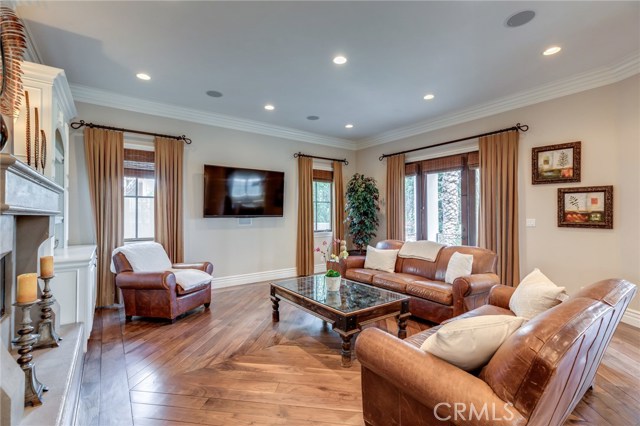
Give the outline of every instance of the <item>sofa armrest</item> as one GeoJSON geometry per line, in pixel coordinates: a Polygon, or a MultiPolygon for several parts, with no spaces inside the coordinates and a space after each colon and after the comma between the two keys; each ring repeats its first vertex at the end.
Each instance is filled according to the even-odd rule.
{"type": "MultiPolygon", "coordinates": [[[[491,415],[477,420],[474,424],[490,426],[495,425],[524,425],[526,421],[516,409],[499,398],[486,382],[412,345],[378,329],[368,328],[361,332],[356,342],[356,355],[363,368],[363,377],[366,369],[388,383],[375,383],[379,386],[394,386],[401,392],[407,394],[431,411],[437,408],[437,415],[441,418],[448,417],[453,424],[467,424],[464,419],[470,419],[471,410],[480,411],[486,406],[490,414],[494,408],[496,417],[504,420],[497,423],[491,415]],[[458,410],[457,416],[454,415],[454,409],[458,410]]],[[[367,390],[363,388],[363,399],[367,396],[367,390]]]]}
{"type": "Polygon", "coordinates": [[[149,290],[170,290],[175,291],[176,282],[174,274],[168,270],[163,272],[153,272],[145,273],[123,272],[116,275],[116,285],[122,289],[149,290]]]}
{"type": "Polygon", "coordinates": [[[201,270],[211,275],[214,269],[213,265],[209,262],[202,262],[198,263],[176,263],[172,265],[174,269],[194,269],[201,270]]]}
{"type": "Polygon", "coordinates": [[[491,288],[489,295],[488,303],[492,305],[500,307],[505,309],[509,309],[509,303],[512,296],[515,291],[515,287],[513,287],[502,285],[496,285],[491,288]]]}
{"type": "Polygon", "coordinates": [[[338,266],[340,274],[344,277],[347,269],[363,268],[365,263],[366,256],[362,255],[351,255],[345,259],[341,258],[338,266]]]}
{"type": "Polygon", "coordinates": [[[452,287],[453,301],[453,315],[458,316],[468,311],[487,304],[490,289],[495,285],[500,283],[498,275],[491,273],[484,273],[482,274],[476,274],[460,277],[454,280],[452,287]]]}

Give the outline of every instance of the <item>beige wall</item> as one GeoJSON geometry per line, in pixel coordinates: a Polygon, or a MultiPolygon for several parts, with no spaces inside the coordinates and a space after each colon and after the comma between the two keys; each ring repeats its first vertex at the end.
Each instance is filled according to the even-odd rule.
{"type": "MultiPolygon", "coordinates": [[[[640,285],[640,107],[640,75],[618,83],[508,112],[366,149],[357,152],[358,171],[378,180],[381,194],[385,193],[385,163],[377,161],[380,155],[511,126],[518,122],[528,124],[531,130],[521,135],[519,161],[521,275],[525,275],[537,266],[558,285],[566,286],[570,294],[583,286],[604,278],[621,277],[640,285]],[[614,230],[559,228],[556,223],[557,187],[614,185],[614,230]],[[582,183],[562,184],[531,185],[531,147],[582,140],[582,183]],[[525,228],[525,218],[536,219],[536,228],[525,228]]],[[[383,214],[377,239],[383,239],[386,233],[383,214]]],[[[631,308],[640,309],[640,302],[637,296],[631,308]]]]}
{"type": "MultiPolygon", "coordinates": [[[[78,103],[78,118],[85,121],[170,134],[185,134],[193,140],[193,144],[186,146],[184,175],[185,199],[185,261],[210,260],[215,266],[214,276],[217,278],[282,270],[295,267],[295,258],[297,215],[297,163],[292,154],[299,151],[306,153],[337,158],[348,158],[351,164],[343,169],[345,177],[355,173],[355,153],[351,151],[299,142],[285,139],[226,129],[87,104],[78,103]],[[203,164],[222,165],[285,171],[285,199],[284,218],[255,218],[250,226],[240,226],[236,218],[202,218],[203,164]]],[[[94,238],[81,132],[74,132],[70,145],[70,217],[69,244],[92,243],[94,238]]]]}

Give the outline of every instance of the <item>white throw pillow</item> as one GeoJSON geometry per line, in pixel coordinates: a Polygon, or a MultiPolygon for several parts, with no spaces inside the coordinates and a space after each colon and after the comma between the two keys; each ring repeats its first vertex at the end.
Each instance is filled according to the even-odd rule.
{"type": "Polygon", "coordinates": [[[142,242],[140,243],[127,244],[114,250],[112,256],[118,252],[122,252],[126,257],[134,272],[160,272],[172,269],[172,264],[165,251],[162,245],[156,242],[142,242]]]}
{"type": "Polygon", "coordinates": [[[383,249],[377,249],[368,245],[364,268],[379,270],[387,272],[395,272],[395,264],[399,250],[383,249]]]}
{"type": "Polygon", "coordinates": [[[459,277],[466,276],[470,275],[472,271],[473,255],[469,255],[456,252],[451,256],[449,261],[445,275],[445,282],[451,284],[459,277]]]}
{"type": "Polygon", "coordinates": [[[517,330],[526,320],[522,318],[508,315],[486,315],[455,320],[445,324],[422,344],[421,349],[438,357],[466,371],[474,370],[487,364],[494,354],[507,338],[517,330]]]}
{"type": "Polygon", "coordinates": [[[517,316],[526,318],[528,320],[558,304],[564,299],[566,295],[564,287],[560,287],[555,284],[538,269],[536,268],[521,281],[512,296],[509,303],[509,307],[517,316]]]}
{"type": "Polygon", "coordinates": [[[176,283],[185,290],[188,290],[195,287],[211,282],[213,276],[203,271],[195,269],[170,269],[174,274],[176,278],[176,283]]]}

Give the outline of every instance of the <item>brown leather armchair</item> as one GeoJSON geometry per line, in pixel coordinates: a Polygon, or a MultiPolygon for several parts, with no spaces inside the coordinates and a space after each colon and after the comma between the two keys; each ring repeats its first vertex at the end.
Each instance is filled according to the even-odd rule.
{"type": "MultiPolygon", "coordinates": [[[[184,291],[176,282],[175,276],[171,271],[157,272],[134,272],[124,253],[117,253],[112,257],[116,271],[116,284],[122,291],[125,308],[126,321],[131,321],[133,316],[139,316],[170,319],[173,324],[178,316],[201,305],[207,309],[211,302],[211,284],[209,283],[184,291]]],[[[213,271],[213,265],[208,262],[189,264],[173,264],[174,269],[196,269],[201,270],[211,275],[213,271]]]]}

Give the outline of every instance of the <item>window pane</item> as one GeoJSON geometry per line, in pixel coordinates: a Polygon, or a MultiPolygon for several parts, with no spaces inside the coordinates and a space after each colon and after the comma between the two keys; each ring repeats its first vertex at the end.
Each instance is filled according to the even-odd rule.
{"type": "Polygon", "coordinates": [[[436,241],[444,244],[453,245],[459,245],[462,243],[461,180],[461,171],[449,171],[451,172],[431,173],[427,175],[427,235],[429,240],[436,241]]]}
{"type": "Polygon", "coordinates": [[[316,212],[316,221],[317,219],[316,228],[317,231],[327,231],[331,230],[331,203],[317,203],[316,206],[317,211],[316,212]]]}
{"type": "Polygon", "coordinates": [[[330,202],[331,200],[331,183],[327,182],[315,182],[316,190],[316,197],[317,201],[321,201],[330,202]]]}
{"type": "Polygon", "coordinates": [[[154,238],[154,199],[146,198],[138,198],[138,233],[137,238],[154,238]]]}
{"type": "Polygon", "coordinates": [[[124,179],[124,195],[127,196],[135,196],[136,194],[136,178],[126,177],[124,179]]]}
{"type": "Polygon", "coordinates": [[[405,240],[410,241],[416,241],[417,237],[417,210],[416,175],[415,175],[405,177],[405,240]]]}
{"type": "Polygon", "coordinates": [[[124,239],[132,239],[136,238],[135,228],[136,208],[136,198],[124,197],[124,239]]]}
{"type": "Polygon", "coordinates": [[[138,196],[154,196],[155,186],[155,180],[150,178],[138,178],[138,196]]]}

